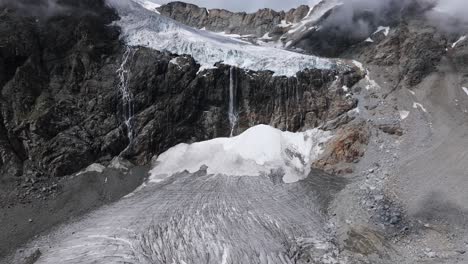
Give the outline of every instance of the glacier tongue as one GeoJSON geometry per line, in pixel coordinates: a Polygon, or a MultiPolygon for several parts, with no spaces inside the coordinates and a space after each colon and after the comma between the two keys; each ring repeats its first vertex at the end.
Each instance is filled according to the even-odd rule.
{"type": "Polygon", "coordinates": [[[228,138],[220,138],[192,144],[179,144],[159,156],[151,173],[151,181],[158,182],[178,172],[187,170],[193,174],[206,164],[208,174],[221,174],[233,176],[256,176],[267,175],[273,171],[281,170],[284,174],[283,181],[289,183],[306,178],[310,172],[311,164],[322,152],[322,145],[332,137],[330,132],[315,129],[300,133],[283,132],[270,126],[258,125],[247,130],[239,136],[228,138]]]}
{"type": "Polygon", "coordinates": [[[309,68],[328,69],[336,66],[336,61],[297,53],[275,48],[257,46],[214,33],[196,29],[183,25],[173,20],[146,9],[138,3],[130,1],[124,2],[117,0],[107,0],[109,4],[117,10],[121,18],[116,24],[121,27],[124,40],[131,46],[143,46],[158,50],[165,50],[177,54],[190,54],[204,68],[209,68],[218,62],[256,71],[269,70],[280,76],[294,76],[297,72],[309,68]]]}

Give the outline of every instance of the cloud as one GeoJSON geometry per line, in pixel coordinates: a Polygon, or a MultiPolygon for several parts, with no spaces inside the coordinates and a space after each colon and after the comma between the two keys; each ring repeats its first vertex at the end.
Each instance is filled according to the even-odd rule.
{"type": "Polygon", "coordinates": [[[440,0],[435,3],[435,7],[429,12],[427,14],[428,19],[437,26],[443,29],[443,30],[451,32],[466,31],[468,30],[468,6],[466,0],[440,0]]]}

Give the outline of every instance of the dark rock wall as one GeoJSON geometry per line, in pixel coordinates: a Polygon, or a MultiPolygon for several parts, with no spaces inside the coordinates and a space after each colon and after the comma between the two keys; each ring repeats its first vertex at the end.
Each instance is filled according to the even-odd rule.
{"type": "MultiPolygon", "coordinates": [[[[160,153],[177,143],[198,141],[230,135],[230,125],[228,117],[229,94],[231,67],[220,63],[215,69],[206,70],[197,74],[199,66],[190,56],[177,57],[177,64],[170,62],[175,56],[140,47],[132,60],[129,85],[135,97],[135,127],[137,138],[123,154],[139,163],[148,162],[152,155],[160,153]]],[[[315,127],[339,116],[355,107],[357,102],[353,99],[346,97],[341,87],[344,85],[351,86],[363,77],[354,69],[346,70],[306,70],[291,78],[273,76],[273,72],[253,72],[235,68],[232,72],[233,86],[236,97],[234,104],[240,120],[233,131],[237,134],[257,124],[269,124],[280,129],[292,131],[315,127]]]]}
{"type": "Polygon", "coordinates": [[[44,15],[49,7],[44,1],[31,4],[27,1],[7,1],[0,10],[0,71],[1,96],[0,105],[2,123],[0,127],[1,139],[2,178],[15,175],[29,174],[40,175],[64,175],[80,169],[103,155],[118,155],[118,146],[111,149],[100,149],[99,138],[120,126],[115,114],[118,104],[114,95],[115,65],[120,47],[118,29],[106,25],[117,18],[116,14],[105,6],[103,1],[59,1],[54,14],[44,15]],[[95,122],[100,123],[100,128],[92,127],[95,122]],[[93,101],[100,101],[94,107],[90,105],[93,101]]]}

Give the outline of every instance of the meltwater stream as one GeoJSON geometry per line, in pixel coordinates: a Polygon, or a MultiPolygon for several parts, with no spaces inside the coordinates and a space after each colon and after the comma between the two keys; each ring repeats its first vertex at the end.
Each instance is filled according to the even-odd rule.
{"type": "Polygon", "coordinates": [[[134,107],[133,100],[133,95],[129,88],[129,77],[131,73],[129,64],[131,61],[135,53],[134,49],[130,47],[127,47],[123,55],[121,64],[117,72],[119,79],[119,83],[118,88],[121,95],[122,101],[122,112],[124,120],[127,130],[127,135],[130,142],[132,142],[134,137],[133,126],[134,107]]]}
{"type": "Polygon", "coordinates": [[[102,263],[129,263],[156,264],[179,263],[183,264],[200,263],[335,263],[336,250],[329,238],[322,210],[333,194],[341,188],[343,184],[338,178],[331,178],[318,172],[312,172],[308,178],[300,182],[292,184],[275,183],[272,177],[265,177],[209,175],[202,169],[195,173],[180,173],[160,183],[150,183],[140,191],[114,204],[94,212],[85,219],[61,228],[52,235],[45,236],[32,243],[31,250],[38,248],[43,253],[35,264],[102,263]]]}
{"type": "Polygon", "coordinates": [[[235,104],[237,95],[237,87],[235,86],[234,73],[234,67],[230,67],[230,71],[229,96],[229,107],[228,111],[230,126],[230,137],[232,137],[234,132],[235,127],[237,124],[238,118],[238,114],[235,108],[235,104]]]}

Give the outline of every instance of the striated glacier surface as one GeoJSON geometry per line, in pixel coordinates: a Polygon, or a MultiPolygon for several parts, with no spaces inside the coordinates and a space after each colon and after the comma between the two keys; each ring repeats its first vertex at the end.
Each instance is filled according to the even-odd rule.
{"type": "Polygon", "coordinates": [[[266,263],[342,263],[338,256],[338,250],[331,238],[324,211],[332,195],[341,189],[345,183],[339,176],[330,179],[328,175],[310,168],[310,161],[320,153],[319,144],[328,139],[330,133],[315,130],[299,133],[286,133],[267,126],[255,126],[237,137],[220,139],[188,145],[184,144],[175,147],[160,156],[151,172],[150,180],[136,191],[115,203],[100,209],[73,223],[62,226],[52,233],[37,239],[30,243],[26,252],[40,250],[41,254],[36,264],[63,263],[133,263],[137,264],[154,263],[266,263]],[[287,178],[292,183],[286,184],[279,180],[284,173],[276,169],[285,169],[286,173],[296,172],[296,176],[301,175],[301,179],[287,178]],[[157,179],[162,172],[171,177],[157,179]],[[272,169],[261,174],[257,170],[272,169]]]}

